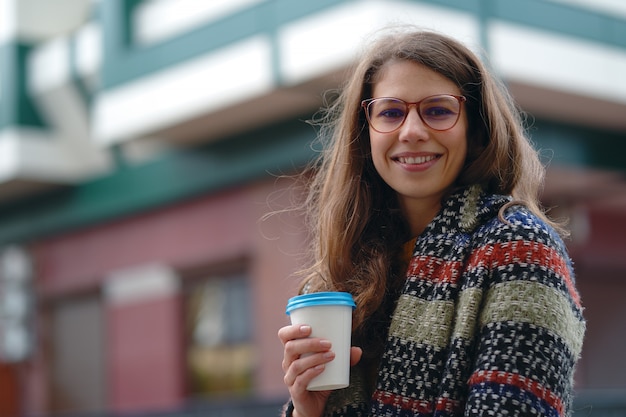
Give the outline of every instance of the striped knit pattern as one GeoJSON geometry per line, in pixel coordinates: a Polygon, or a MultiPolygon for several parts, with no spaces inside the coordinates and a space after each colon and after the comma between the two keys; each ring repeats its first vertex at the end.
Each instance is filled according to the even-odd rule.
{"type": "Polygon", "coordinates": [[[325,416],[570,416],[574,368],[581,351],[585,327],[580,298],[575,288],[572,267],[563,243],[553,230],[522,206],[507,208],[505,224],[497,218],[498,210],[510,199],[500,196],[487,196],[477,187],[471,187],[449,198],[440,213],[417,240],[407,273],[407,280],[392,318],[387,343],[379,368],[376,389],[366,402],[357,400],[364,397],[358,379],[358,366],[354,368],[355,383],[346,389],[332,392],[325,416]]]}

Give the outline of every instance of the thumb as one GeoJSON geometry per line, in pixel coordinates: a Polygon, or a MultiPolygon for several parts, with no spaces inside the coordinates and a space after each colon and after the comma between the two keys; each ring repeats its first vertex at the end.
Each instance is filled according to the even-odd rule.
{"type": "Polygon", "coordinates": [[[351,347],[350,354],[350,366],[353,366],[357,364],[360,360],[362,356],[362,349],[358,347],[351,347]]]}

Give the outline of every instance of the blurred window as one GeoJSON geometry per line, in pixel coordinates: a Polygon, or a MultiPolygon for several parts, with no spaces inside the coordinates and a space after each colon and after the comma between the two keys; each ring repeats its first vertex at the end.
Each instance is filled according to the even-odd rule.
{"type": "Polygon", "coordinates": [[[91,295],[67,299],[52,306],[50,317],[51,342],[50,347],[51,370],[50,381],[50,406],[52,412],[74,413],[81,412],[96,412],[104,409],[104,349],[101,301],[97,295],[91,295]]]}
{"type": "Polygon", "coordinates": [[[248,277],[240,272],[218,276],[211,276],[194,281],[187,287],[186,304],[186,329],[188,342],[186,360],[188,384],[192,397],[201,397],[221,395],[246,395],[252,393],[253,383],[254,355],[252,342],[251,307],[250,287],[248,277]]]}

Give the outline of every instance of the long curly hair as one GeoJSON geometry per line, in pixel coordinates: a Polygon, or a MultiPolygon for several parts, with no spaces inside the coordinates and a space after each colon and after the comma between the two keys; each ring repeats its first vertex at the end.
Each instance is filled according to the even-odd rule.
{"type": "Polygon", "coordinates": [[[373,87],[382,69],[390,62],[409,61],[424,65],[454,82],[466,98],[468,152],[464,166],[457,180],[456,187],[480,183],[487,192],[510,195],[550,223],[539,206],[538,195],[544,176],[544,169],[526,134],[521,115],[507,91],[470,49],[452,38],[435,32],[403,28],[387,33],[373,42],[350,73],[350,78],[336,99],[325,108],[316,122],[320,127],[319,139],[323,150],[307,172],[309,190],[305,201],[308,223],[312,236],[312,264],[304,270],[301,291],[346,291],[352,293],[358,306],[353,317],[354,334],[365,340],[376,336],[378,322],[383,326],[392,312],[393,306],[387,294],[399,292],[402,284],[405,266],[401,259],[403,244],[410,239],[408,225],[401,212],[396,194],[381,178],[374,168],[370,152],[370,140],[365,115],[360,105],[361,101],[371,97],[373,87]]]}

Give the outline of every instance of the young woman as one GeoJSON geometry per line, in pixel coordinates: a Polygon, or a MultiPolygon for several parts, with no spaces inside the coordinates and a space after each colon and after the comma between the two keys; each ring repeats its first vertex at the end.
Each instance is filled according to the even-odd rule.
{"type": "Polygon", "coordinates": [[[314,262],[306,271],[301,292],[348,291],[358,304],[354,314],[351,383],[347,389],[311,393],[304,388],[334,357],[329,342],[311,337],[309,326],[285,326],[277,332],[284,346],[283,376],[291,397],[283,414],[300,417],[341,416],[488,415],[569,415],[571,405],[574,369],[581,350],[585,326],[570,259],[559,235],[564,231],[545,216],[538,203],[538,192],[543,180],[543,168],[525,133],[519,114],[507,93],[468,48],[451,38],[433,32],[403,30],[377,40],[363,56],[338,100],[329,110],[322,139],[329,139],[320,160],[315,165],[308,201],[314,262]]]}

